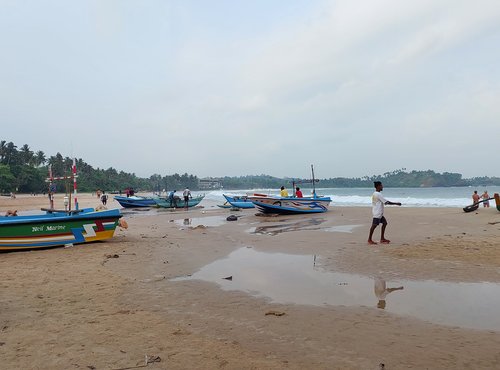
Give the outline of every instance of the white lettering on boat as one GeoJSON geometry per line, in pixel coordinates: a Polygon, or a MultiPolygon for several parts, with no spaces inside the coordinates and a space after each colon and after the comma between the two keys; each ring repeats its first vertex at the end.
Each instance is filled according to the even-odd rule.
{"type": "Polygon", "coordinates": [[[32,228],[32,232],[55,231],[64,230],[65,230],[67,226],[63,225],[43,225],[41,226],[33,226],[32,228]]]}
{"type": "Polygon", "coordinates": [[[66,226],[64,225],[49,225],[51,226],[47,226],[46,229],[47,231],[51,231],[64,230],[66,229],[66,226]]]}

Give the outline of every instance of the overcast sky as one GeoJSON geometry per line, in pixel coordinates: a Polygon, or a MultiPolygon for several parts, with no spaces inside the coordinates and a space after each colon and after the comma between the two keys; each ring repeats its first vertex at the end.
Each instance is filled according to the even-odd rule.
{"type": "Polygon", "coordinates": [[[467,177],[500,175],[500,0],[341,0],[244,0],[45,1],[0,0],[0,138],[51,155],[60,154],[82,158],[94,167],[123,170],[144,177],[186,172],[200,177],[266,174],[278,177],[309,177],[310,165],[315,164],[316,177],[360,177],[400,169],[458,172],[467,177]]]}

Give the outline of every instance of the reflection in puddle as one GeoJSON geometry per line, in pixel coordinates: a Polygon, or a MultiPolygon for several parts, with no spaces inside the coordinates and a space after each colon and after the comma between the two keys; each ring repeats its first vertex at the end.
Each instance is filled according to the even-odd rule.
{"type": "Polygon", "coordinates": [[[337,226],[330,227],[326,229],[324,231],[333,232],[352,233],[354,228],[359,227],[364,225],[339,225],[337,226]]]}
{"type": "Polygon", "coordinates": [[[208,217],[191,218],[187,218],[183,219],[175,220],[175,223],[180,226],[186,226],[191,227],[204,226],[215,227],[224,225],[226,222],[226,218],[223,216],[206,216],[208,217]]]}
{"type": "Polygon", "coordinates": [[[393,282],[345,273],[325,272],[314,267],[314,257],[310,255],[291,255],[280,253],[268,253],[258,252],[251,248],[241,248],[230,254],[227,258],[213,262],[191,276],[173,280],[202,280],[217,283],[223,290],[237,290],[246,292],[254,296],[268,298],[273,302],[285,304],[363,306],[384,308],[391,313],[411,316],[438,324],[480,329],[500,330],[500,316],[497,311],[500,306],[500,284],[486,283],[454,283],[430,281],[403,281],[393,282]],[[230,275],[233,280],[223,279],[230,275]]]}
{"type": "Polygon", "coordinates": [[[311,218],[313,219],[304,220],[292,223],[280,224],[279,225],[261,226],[256,227],[250,230],[251,233],[257,234],[276,235],[285,232],[304,230],[318,230],[320,227],[315,227],[326,221],[323,219],[311,218]]]}

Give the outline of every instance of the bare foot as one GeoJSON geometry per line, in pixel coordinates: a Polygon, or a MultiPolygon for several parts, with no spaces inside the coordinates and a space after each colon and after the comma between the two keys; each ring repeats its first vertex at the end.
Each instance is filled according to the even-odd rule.
{"type": "Polygon", "coordinates": [[[391,241],[386,239],[382,239],[381,238],[380,243],[385,244],[389,244],[390,242],[391,241]]]}
{"type": "Polygon", "coordinates": [[[377,243],[372,240],[368,240],[368,244],[373,245],[377,245],[377,243]]]}

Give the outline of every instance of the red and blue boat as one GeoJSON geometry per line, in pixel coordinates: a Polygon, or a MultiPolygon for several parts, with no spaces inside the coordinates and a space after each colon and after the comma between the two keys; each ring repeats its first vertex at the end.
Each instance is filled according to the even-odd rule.
{"type": "Polygon", "coordinates": [[[321,197],[317,196],[300,198],[296,197],[279,197],[265,196],[267,197],[250,196],[249,199],[258,209],[264,213],[285,214],[323,213],[327,211],[331,201],[331,197],[321,197]]]}
{"type": "Polygon", "coordinates": [[[105,240],[113,237],[116,228],[122,215],[118,209],[97,211],[92,208],[70,211],[45,209],[45,214],[8,217],[0,218],[0,251],[14,251],[63,246],[105,240]]]}

